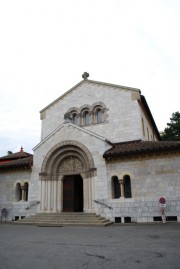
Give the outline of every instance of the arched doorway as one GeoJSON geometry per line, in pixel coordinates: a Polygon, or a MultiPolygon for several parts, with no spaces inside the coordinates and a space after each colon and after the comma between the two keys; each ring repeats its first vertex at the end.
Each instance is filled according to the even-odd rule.
{"type": "Polygon", "coordinates": [[[82,144],[76,141],[65,141],[58,144],[49,151],[44,160],[41,171],[40,175],[41,185],[41,211],[45,212],[94,212],[94,178],[96,170],[94,166],[94,162],[91,154],[89,150],[82,144]]]}
{"type": "Polygon", "coordinates": [[[83,212],[83,180],[80,174],[77,175],[70,175],[64,176],[63,181],[63,212],[83,212]]]}

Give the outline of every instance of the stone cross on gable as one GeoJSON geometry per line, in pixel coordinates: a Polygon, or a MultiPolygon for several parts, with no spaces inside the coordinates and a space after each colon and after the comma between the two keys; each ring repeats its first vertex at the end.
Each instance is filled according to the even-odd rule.
{"type": "Polygon", "coordinates": [[[82,79],[83,77],[85,81],[89,76],[89,73],[85,72],[84,73],[82,76],[82,79]]]}

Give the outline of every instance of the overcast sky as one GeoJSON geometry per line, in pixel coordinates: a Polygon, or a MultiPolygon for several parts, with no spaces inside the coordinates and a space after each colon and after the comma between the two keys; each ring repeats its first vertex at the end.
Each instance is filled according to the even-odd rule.
{"type": "Polygon", "coordinates": [[[173,112],[180,110],[180,0],[174,0],[37,0],[0,0],[0,156],[6,155],[8,150],[15,152],[23,146],[24,150],[32,153],[32,149],[40,140],[41,121],[39,115],[39,111],[83,79],[82,75],[85,70],[90,74],[90,79],[115,84],[139,88],[147,101],[159,131],[163,131],[173,112]]]}

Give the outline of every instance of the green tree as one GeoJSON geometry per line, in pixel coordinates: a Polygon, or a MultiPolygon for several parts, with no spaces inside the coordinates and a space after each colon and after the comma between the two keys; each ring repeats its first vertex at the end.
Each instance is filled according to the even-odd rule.
{"type": "Polygon", "coordinates": [[[180,112],[177,112],[173,113],[171,118],[170,119],[170,123],[167,123],[167,126],[161,136],[162,140],[167,141],[180,141],[180,112]]]}

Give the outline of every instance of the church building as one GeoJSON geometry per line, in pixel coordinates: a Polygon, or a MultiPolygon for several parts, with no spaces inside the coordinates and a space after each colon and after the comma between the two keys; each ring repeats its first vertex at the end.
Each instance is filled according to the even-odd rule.
{"type": "Polygon", "coordinates": [[[139,89],[100,82],[88,79],[89,74],[85,72],[83,76],[83,80],[40,111],[40,116],[42,124],[40,143],[33,148],[34,155],[28,154],[22,150],[18,153],[13,153],[0,158],[0,208],[7,208],[7,220],[15,220],[39,213],[45,213],[49,214],[67,212],[72,213],[76,212],[95,213],[113,222],[142,222],[146,223],[158,220],[161,216],[160,198],[165,198],[164,210],[168,220],[180,221],[180,142],[162,141],[149,107],[145,98],[139,89]]]}

